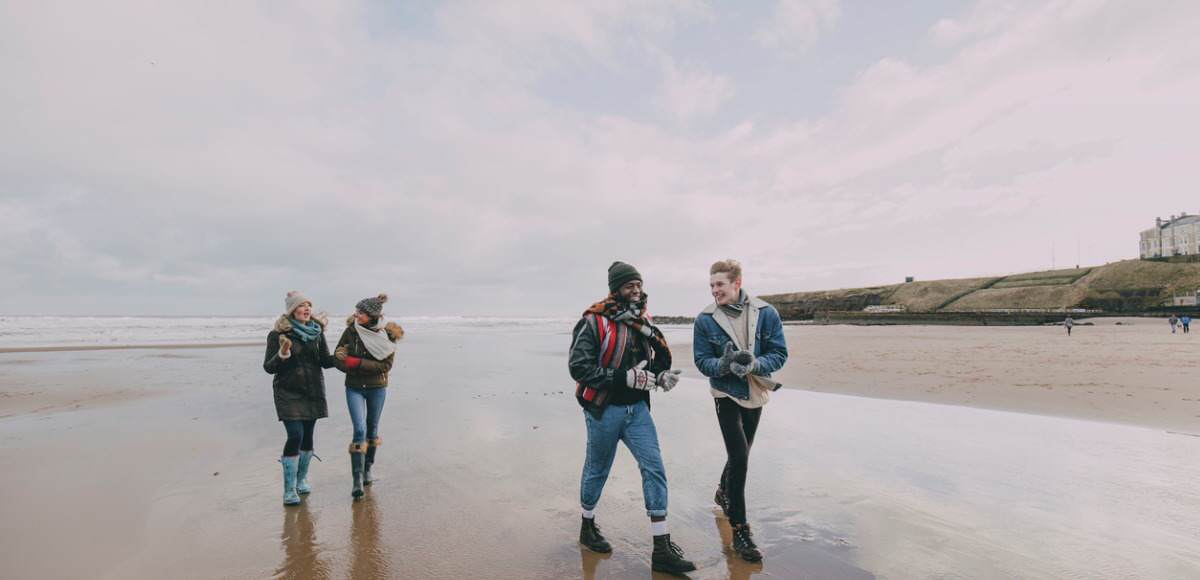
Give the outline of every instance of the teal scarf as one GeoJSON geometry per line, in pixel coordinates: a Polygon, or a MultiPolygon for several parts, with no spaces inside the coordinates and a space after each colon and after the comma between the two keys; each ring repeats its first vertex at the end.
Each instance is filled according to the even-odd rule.
{"type": "Polygon", "coordinates": [[[320,325],[311,319],[306,323],[300,322],[293,318],[288,318],[291,324],[293,329],[302,342],[309,342],[314,340],[322,334],[320,325]]]}

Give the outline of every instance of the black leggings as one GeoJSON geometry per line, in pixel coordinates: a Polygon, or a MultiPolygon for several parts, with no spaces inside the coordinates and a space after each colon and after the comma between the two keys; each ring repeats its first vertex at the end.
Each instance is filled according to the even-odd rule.
{"type": "Polygon", "coordinates": [[[294,456],[299,455],[300,451],[313,451],[314,433],[316,419],[311,420],[282,420],[287,433],[287,439],[283,451],[283,456],[294,456]]]}
{"type": "Polygon", "coordinates": [[[730,397],[715,398],[716,411],[727,454],[727,460],[721,478],[721,487],[725,490],[729,503],[728,517],[732,524],[746,524],[745,488],[747,476],[749,454],[761,416],[762,408],[748,409],[740,406],[730,397]]]}

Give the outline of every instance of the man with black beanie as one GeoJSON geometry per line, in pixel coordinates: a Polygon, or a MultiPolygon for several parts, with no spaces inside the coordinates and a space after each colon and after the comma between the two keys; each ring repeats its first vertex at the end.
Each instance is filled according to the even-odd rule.
{"type": "Polygon", "coordinates": [[[654,325],[646,310],[647,297],[642,288],[642,277],[633,265],[615,261],[608,270],[609,296],[586,309],[574,329],[569,359],[570,374],[577,382],[576,397],[583,410],[587,433],[586,455],[581,481],[582,522],[579,541],[585,548],[602,553],[612,552],[611,545],[604,539],[595,523],[594,512],[614,460],[618,442],[623,441],[637,462],[642,476],[644,502],[651,524],[653,541],[652,570],[680,574],[695,570],[694,564],[683,557],[683,551],[671,541],[667,525],[667,482],[655,426],[650,413],[649,391],[657,387],[666,393],[678,383],[680,370],[671,370],[671,354],[662,332],[654,325]]]}

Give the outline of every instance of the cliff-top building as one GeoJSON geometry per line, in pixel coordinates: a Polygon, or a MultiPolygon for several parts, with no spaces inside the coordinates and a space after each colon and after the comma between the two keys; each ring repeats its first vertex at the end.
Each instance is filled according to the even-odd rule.
{"type": "Polygon", "coordinates": [[[1140,255],[1141,259],[1186,255],[1195,255],[1200,254],[1200,216],[1183,213],[1177,216],[1173,215],[1167,220],[1156,218],[1156,227],[1140,233],[1140,255]]]}

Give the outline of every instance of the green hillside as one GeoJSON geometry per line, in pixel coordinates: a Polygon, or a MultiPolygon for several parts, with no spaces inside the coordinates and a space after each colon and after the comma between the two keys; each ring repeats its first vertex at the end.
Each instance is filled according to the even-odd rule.
{"type": "Polygon", "coordinates": [[[1173,263],[1129,260],[1094,267],[1036,272],[997,277],[924,281],[875,287],[769,295],[762,298],[777,307],[785,318],[809,318],[814,312],[837,311],[860,311],[869,306],[893,306],[909,312],[982,312],[1002,310],[1084,308],[1115,312],[1135,312],[1156,309],[1168,302],[1174,293],[1181,295],[1194,293],[1200,286],[1200,263],[1173,263]]]}

